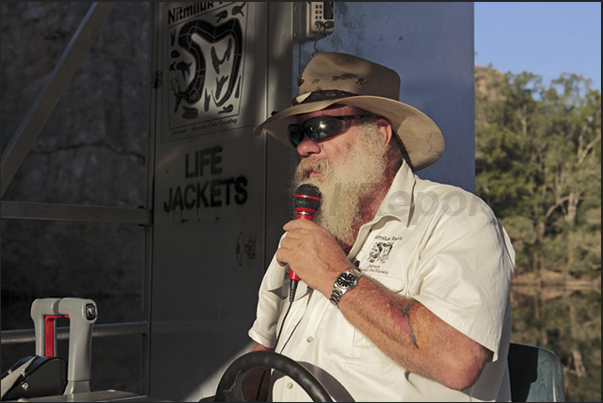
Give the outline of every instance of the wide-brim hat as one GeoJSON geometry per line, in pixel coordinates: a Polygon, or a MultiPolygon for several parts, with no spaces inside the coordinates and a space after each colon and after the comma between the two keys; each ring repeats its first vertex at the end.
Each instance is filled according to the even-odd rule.
{"type": "Polygon", "coordinates": [[[292,147],[288,138],[287,126],[292,123],[297,123],[297,115],[318,111],[334,105],[349,105],[365,110],[387,119],[405,147],[414,171],[425,168],[438,160],[444,151],[444,140],[441,130],[427,115],[415,108],[399,101],[400,77],[395,71],[386,67],[352,55],[337,53],[320,53],[311,59],[298,82],[299,86],[299,96],[293,99],[292,106],[276,113],[254,129],[254,134],[259,135],[264,131],[286,145],[292,147]]]}

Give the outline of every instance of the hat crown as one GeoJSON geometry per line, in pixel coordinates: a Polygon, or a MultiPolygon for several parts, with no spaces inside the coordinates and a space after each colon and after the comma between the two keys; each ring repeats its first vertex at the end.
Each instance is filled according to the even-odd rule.
{"type": "Polygon", "coordinates": [[[383,97],[399,101],[400,77],[395,71],[386,67],[352,55],[337,53],[320,53],[310,60],[304,71],[299,83],[299,96],[313,92],[335,90],[348,92],[359,95],[367,95],[383,97]]]}
{"type": "Polygon", "coordinates": [[[399,101],[400,85],[400,77],[395,71],[386,67],[352,55],[337,53],[320,53],[311,59],[298,82],[299,94],[292,102],[292,106],[275,113],[253,130],[256,135],[266,132],[287,146],[291,146],[288,137],[288,125],[297,122],[298,116],[322,110],[335,105],[347,105],[361,109],[387,119],[391,125],[393,131],[400,139],[406,148],[413,170],[417,171],[430,165],[439,159],[444,149],[444,141],[441,130],[429,117],[419,110],[399,101]]]}

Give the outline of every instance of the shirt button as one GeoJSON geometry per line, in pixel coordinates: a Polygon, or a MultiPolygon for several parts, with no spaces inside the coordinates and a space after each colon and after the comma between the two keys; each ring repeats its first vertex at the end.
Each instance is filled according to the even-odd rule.
{"type": "Polygon", "coordinates": [[[310,336],[307,338],[307,342],[310,343],[312,343],[314,339],[312,338],[314,337],[310,336]]]}
{"type": "Polygon", "coordinates": [[[291,382],[287,384],[287,388],[289,389],[292,389],[293,387],[293,382],[292,384],[291,382]]]}

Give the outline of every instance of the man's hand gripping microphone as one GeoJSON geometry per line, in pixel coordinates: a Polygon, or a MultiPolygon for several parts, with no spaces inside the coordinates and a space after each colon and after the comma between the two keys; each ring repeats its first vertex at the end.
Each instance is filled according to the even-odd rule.
{"type": "MultiPolygon", "coordinates": [[[[321,204],[321,198],[322,196],[319,190],[316,186],[308,184],[304,184],[299,186],[294,197],[294,205],[296,213],[296,219],[305,219],[313,221],[314,216],[321,204]]],[[[294,272],[293,270],[289,269],[290,288],[289,293],[289,299],[291,303],[294,299],[298,283],[300,279],[294,272]]]]}

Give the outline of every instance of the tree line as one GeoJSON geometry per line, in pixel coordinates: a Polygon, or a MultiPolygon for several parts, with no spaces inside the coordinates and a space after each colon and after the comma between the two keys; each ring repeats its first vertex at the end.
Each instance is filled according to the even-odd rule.
{"type": "Polygon", "coordinates": [[[583,279],[601,279],[601,91],[591,88],[591,81],[575,74],[564,74],[547,85],[543,84],[541,76],[526,72],[518,74],[503,74],[490,67],[481,70],[487,87],[485,91],[476,91],[476,193],[491,206],[507,230],[517,252],[516,273],[539,273],[544,269],[583,279]]]}

